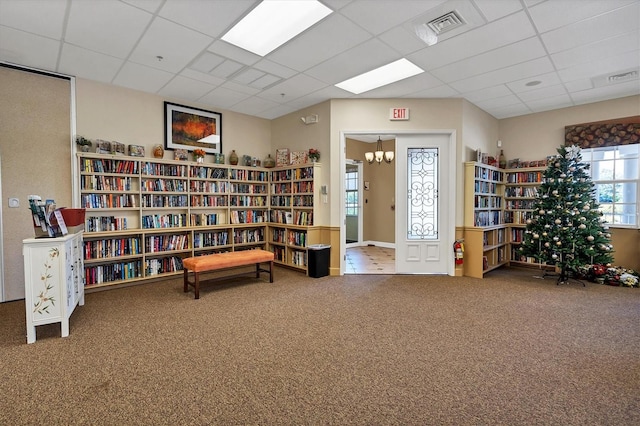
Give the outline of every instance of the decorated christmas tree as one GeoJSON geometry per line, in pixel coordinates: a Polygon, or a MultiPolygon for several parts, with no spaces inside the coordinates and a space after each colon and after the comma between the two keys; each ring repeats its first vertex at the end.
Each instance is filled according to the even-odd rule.
{"type": "Polygon", "coordinates": [[[612,260],[612,246],[610,242],[610,235],[605,227],[598,204],[594,196],[595,192],[594,185],[587,171],[590,165],[582,162],[580,147],[575,146],[562,146],[557,150],[559,154],[549,158],[548,166],[544,173],[533,208],[532,218],[528,219],[525,234],[520,250],[523,255],[534,257],[539,263],[555,265],[561,269],[559,282],[566,282],[581,266],[597,264],[609,264],[612,260]]]}

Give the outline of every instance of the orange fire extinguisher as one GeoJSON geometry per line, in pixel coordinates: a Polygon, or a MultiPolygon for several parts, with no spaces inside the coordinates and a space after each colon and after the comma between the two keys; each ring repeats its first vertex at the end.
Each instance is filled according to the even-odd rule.
{"type": "Polygon", "coordinates": [[[454,242],[453,247],[455,262],[456,265],[460,265],[463,264],[464,256],[464,239],[459,239],[454,242]]]}

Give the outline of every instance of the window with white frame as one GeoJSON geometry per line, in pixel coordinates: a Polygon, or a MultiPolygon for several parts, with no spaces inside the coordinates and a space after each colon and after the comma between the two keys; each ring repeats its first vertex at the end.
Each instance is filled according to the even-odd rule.
{"type": "Polygon", "coordinates": [[[632,227],[638,227],[640,176],[640,144],[632,144],[630,145],[622,145],[582,149],[582,161],[590,165],[589,172],[594,183],[596,200],[599,204],[605,221],[610,225],[632,227]]]}
{"type": "Polygon", "coordinates": [[[359,176],[358,172],[357,167],[352,169],[347,170],[345,177],[345,186],[346,190],[345,195],[345,204],[346,216],[358,216],[359,194],[358,190],[359,182],[359,176]]]}

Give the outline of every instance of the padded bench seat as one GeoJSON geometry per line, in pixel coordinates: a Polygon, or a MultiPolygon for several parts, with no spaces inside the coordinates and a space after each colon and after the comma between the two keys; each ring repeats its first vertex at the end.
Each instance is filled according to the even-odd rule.
{"type": "MultiPolygon", "coordinates": [[[[207,255],[191,257],[183,259],[184,281],[184,292],[189,292],[189,286],[194,287],[195,293],[195,299],[199,299],[200,277],[201,273],[233,268],[255,264],[256,265],[255,274],[256,279],[260,277],[260,272],[269,272],[269,283],[273,283],[273,271],[274,253],[266,250],[258,249],[246,250],[211,254],[207,255]],[[194,281],[189,281],[189,271],[193,272],[194,276],[194,281]],[[268,263],[268,270],[261,267],[262,263],[268,263]]],[[[253,275],[252,271],[238,274],[221,277],[219,279],[226,279],[239,276],[253,275]]]]}

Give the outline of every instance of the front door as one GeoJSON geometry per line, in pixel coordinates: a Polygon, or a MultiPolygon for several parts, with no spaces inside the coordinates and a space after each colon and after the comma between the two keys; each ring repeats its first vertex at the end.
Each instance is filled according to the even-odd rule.
{"type": "Polygon", "coordinates": [[[396,143],[396,272],[402,274],[453,274],[453,260],[450,246],[453,242],[455,215],[454,207],[455,175],[454,168],[455,162],[451,161],[450,155],[455,155],[455,137],[450,133],[441,134],[397,135],[396,143]]]}

